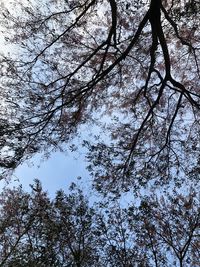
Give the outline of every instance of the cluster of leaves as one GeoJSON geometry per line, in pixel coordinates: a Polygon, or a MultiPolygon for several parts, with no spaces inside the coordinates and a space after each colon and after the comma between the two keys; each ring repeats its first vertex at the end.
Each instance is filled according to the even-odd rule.
{"type": "Polygon", "coordinates": [[[0,266],[31,267],[62,266],[87,267],[91,266],[98,267],[108,266],[106,267],[161,266],[190,266],[197,267],[200,263],[200,246],[199,242],[200,232],[200,210],[199,195],[192,187],[188,194],[182,195],[176,191],[158,198],[152,195],[141,199],[140,206],[131,204],[125,208],[121,208],[117,200],[110,205],[100,203],[90,204],[88,199],[76,185],[72,184],[69,194],[59,190],[52,201],[44,191],[39,181],[36,181],[30,193],[24,192],[21,187],[4,191],[0,196],[0,266]]]}
{"type": "Polygon", "coordinates": [[[199,1],[187,0],[183,1],[147,0],[122,1],[108,0],[54,1],[50,0],[40,1],[16,1],[10,6],[1,5],[1,26],[7,44],[12,44],[14,54],[1,54],[1,97],[5,103],[1,112],[5,119],[0,119],[0,147],[1,151],[0,164],[3,170],[12,169],[35,153],[49,151],[69,142],[80,133],[80,125],[99,122],[107,136],[102,135],[94,144],[91,140],[88,144],[89,169],[94,178],[96,187],[103,190],[137,188],[146,184],[152,179],[161,184],[171,179],[180,180],[184,177],[197,175],[194,169],[198,162],[200,153],[199,138],[199,99],[200,73],[199,69],[200,51],[200,32],[199,1]]]}

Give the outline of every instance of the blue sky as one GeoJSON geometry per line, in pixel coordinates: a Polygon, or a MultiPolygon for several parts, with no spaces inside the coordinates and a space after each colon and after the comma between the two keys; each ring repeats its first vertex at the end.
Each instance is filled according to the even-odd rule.
{"type": "MultiPolygon", "coordinates": [[[[86,163],[83,155],[76,155],[72,153],[67,155],[65,153],[57,152],[52,154],[50,158],[47,160],[42,161],[40,155],[36,156],[28,163],[26,162],[22,165],[18,167],[15,173],[9,186],[15,185],[16,186],[22,184],[25,191],[30,190],[29,184],[33,183],[34,179],[39,179],[42,183],[43,189],[48,191],[51,197],[53,197],[56,191],[60,189],[67,191],[68,187],[72,182],[76,182],[80,183],[80,181],[76,178],[82,176],[81,183],[88,183],[89,188],[89,175],[86,169],[86,163]]],[[[0,181],[0,186],[4,186],[6,181],[0,181]]]]}

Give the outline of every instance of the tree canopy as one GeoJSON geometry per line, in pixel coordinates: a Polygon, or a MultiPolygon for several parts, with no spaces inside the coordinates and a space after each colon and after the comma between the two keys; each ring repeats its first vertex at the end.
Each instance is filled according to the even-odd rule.
{"type": "Polygon", "coordinates": [[[6,43],[11,45],[14,52],[1,54],[1,97],[3,104],[0,117],[1,131],[0,143],[1,149],[0,165],[3,171],[15,169],[20,163],[38,152],[49,152],[53,149],[64,148],[75,136],[80,135],[85,124],[98,128],[94,132],[95,138],[83,142],[88,149],[89,170],[94,178],[96,188],[103,191],[115,189],[126,190],[131,187],[137,188],[151,182],[155,184],[162,184],[172,180],[178,183],[185,177],[198,177],[199,152],[199,99],[200,73],[199,69],[200,49],[199,45],[200,9],[199,1],[189,0],[184,1],[144,0],[125,1],[105,0],[57,1],[47,0],[41,1],[16,1],[8,6],[1,3],[1,25],[6,43]]]}
{"type": "Polygon", "coordinates": [[[79,187],[73,183],[68,194],[60,189],[52,200],[37,179],[31,187],[31,192],[26,192],[20,187],[5,190],[0,195],[0,266],[13,267],[44,267],[48,266],[63,267],[103,267],[164,266],[195,267],[200,266],[200,210],[198,189],[200,156],[200,92],[200,2],[195,0],[79,0],[47,0],[41,1],[35,0],[11,1],[11,4],[1,0],[0,28],[6,47],[0,54],[0,160],[1,178],[7,177],[18,165],[31,158],[38,152],[47,155],[56,150],[87,150],[88,169],[93,179],[95,189],[104,194],[115,193],[106,199],[92,203],[79,187]],[[120,201],[120,194],[129,190],[133,193],[134,201],[122,208],[120,201]],[[176,188],[184,183],[190,190],[181,191],[176,188]],[[162,193],[158,186],[170,185],[170,191],[163,187],[162,193]]]}
{"type": "Polygon", "coordinates": [[[68,195],[61,190],[57,192],[55,198],[50,199],[48,195],[42,188],[40,182],[36,180],[30,193],[23,191],[21,187],[7,190],[0,194],[0,242],[0,266],[11,267],[40,267],[44,266],[67,267],[87,267],[91,266],[98,267],[122,267],[145,266],[153,267],[162,266],[197,267],[200,263],[199,259],[200,249],[199,242],[200,232],[200,207],[198,191],[191,187],[187,194],[180,194],[175,188],[173,193],[165,194],[161,197],[150,196],[141,198],[139,206],[131,203],[125,208],[120,207],[120,203],[116,201],[109,204],[98,202],[93,204],[76,184],[72,184],[68,195]]]}

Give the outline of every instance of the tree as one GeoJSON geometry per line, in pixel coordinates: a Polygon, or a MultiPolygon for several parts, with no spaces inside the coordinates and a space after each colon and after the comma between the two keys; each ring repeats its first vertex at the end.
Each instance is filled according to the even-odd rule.
{"type": "Polygon", "coordinates": [[[1,22],[6,42],[14,44],[18,55],[1,55],[1,62],[1,93],[5,103],[2,109],[6,119],[1,119],[1,168],[12,170],[19,164],[36,153],[57,149],[63,144],[67,143],[80,133],[83,125],[92,123],[104,126],[105,134],[97,135],[97,143],[90,140],[84,143],[88,148],[89,169],[94,177],[96,188],[103,191],[115,189],[126,190],[132,186],[136,189],[152,180],[161,184],[171,179],[180,180],[189,175],[199,160],[199,42],[199,1],[180,1],[148,0],[122,1],[108,0],[57,1],[47,0],[42,2],[36,1],[15,2],[14,5],[18,12],[14,14],[9,7],[2,6],[1,22]],[[105,124],[105,120],[111,122],[105,124]]]}
{"type": "Polygon", "coordinates": [[[143,199],[139,208],[135,215],[136,220],[132,224],[132,229],[136,232],[138,249],[142,249],[148,259],[149,265],[147,266],[180,266],[178,267],[187,266],[199,266],[200,262],[199,260],[200,250],[199,238],[200,236],[200,217],[199,192],[191,188],[191,190],[188,195],[181,194],[174,190],[174,194],[167,194],[161,197],[156,197],[154,194],[143,199]]]}
{"type": "Polygon", "coordinates": [[[4,266],[9,267],[13,266],[20,267],[41,267],[45,266],[60,267],[71,266],[75,267],[100,266],[100,260],[98,254],[98,247],[95,246],[94,225],[94,210],[88,206],[87,200],[79,189],[73,188],[71,193],[67,195],[62,191],[57,192],[56,198],[51,202],[46,192],[44,192],[38,180],[32,187],[32,193],[25,193],[20,187],[14,190],[9,189],[2,193],[0,197],[1,212],[0,223],[0,237],[1,243],[0,262],[0,266],[4,266]]]}
{"type": "Polygon", "coordinates": [[[35,181],[30,193],[24,192],[21,187],[7,190],[0,195],[0,266],[11,267],[41,267],[45,266],[60,267],[86,267],[90,266],[101,267],[122,267],[145,266],[151,267],[164,266],[195,266],[199,266],[200,246],[199,242],[200,232],[200,209],[198,191],[192,187],[189,193],[181,194],[175,190],[170,193],[166,193],[161,197],[156,198],[155,194],[142,197],[140,204],[133,203],[122,209],[118,200],[113,201],[112,204],[103,202],[91,203],[76,184],[72,184],[70,191],[67,195],[62,190],[58,191],[54,199],[50,200],[46,192],[44,192],[39,181],[35,181]]]}
{"type": "Polygon", "coordinates": [[[128,224],[127,210],[120,208],[119,203],[114,203],[114,205],[109,206],[103,205],[102,207],[102,203],[99,203],[100,209],[96,214],[96,235],[99,236],[99,244],[98,244],[101,248],[101,255],[103,266],[116,267],[131,267],[133,262],[135,264],[139,262],[138,256],[138,252],[135,248],[135,233],[130,232],[129,222],[128,224]]]}
{"type": "Polygon", "coordinates": [[[0,220],[1,228],[1,235],[0,233],[1,243],[0,266],[22,266],[26,267],[31,266],[58,266],[53,261],[55,253],[48,244],[48,238],[51,236],[52,241],[54,232],[47,231],[46,218],[51,218],[50,214],[51,212],[50,202],[46,194],[42,189],[39,181],[35,181],[35,187],[31,194],[25,193],[21,187],[12,190],[10,189],[4,191],[0,196],[1,206],[1,216],[0,220]]]}
{"type": "Polygon", "coordinates": [[[151,195],[141,197],[139,205],[135,203],[127,205],[127,208],[121,208],[118,201],[109,206],[103,205],[102,211],[97,213],[97,227],[101,242],[102,250],[102,256],[105,261],[104,266],[114,267],[117,266],[129,267],[136,266],[144,266],[153,267],[164,266],[168,267],[173,266],[192,266],[197,267],[200,263],[199,259],[200,247],[199,241],[200,233],[200,212],[199,193],[196,189],[191,187],[187,193],[181,193],[176,189],[169,193],[165,193],[161,196],[156,196],[155,192],[151,195]]]}
{"type": "Polygon", "coordinates": [[[58,191],[55,199],[53,209],[54,207],[56,215],[55,218],[55,224],[57,228],[57,249],[59,252],[60,262],[60,266],[87,267],[92,266],[96,267],[101,266],[99,257],[96,237],[94,234],[94,226],[95,222],[94,220],[95,212],[93,208],[89,206],[88,201],[81,190],[77,188],[75,184],[72,184],[71,189],[72,190],[71,194],[67,195],[62,191],[58,191]]]}

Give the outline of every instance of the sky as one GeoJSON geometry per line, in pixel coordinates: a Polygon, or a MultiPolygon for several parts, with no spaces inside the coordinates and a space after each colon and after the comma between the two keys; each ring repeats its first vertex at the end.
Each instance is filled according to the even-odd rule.
{"type": "Polygon", "coordinates": [[[10,183],[8,185],[4,180],[0,181],[0,187],[9,186],[9,187],[18,186],[22,183],[22,186],[25,191],[29,191],[30,187],[29,185],[34,183],[34,179],[38,179],[42,182],[43,189],[49,193],[50,197],[54,197],[57,190],[62,189],[65,191],[67,191],[71,183],[74,182],[80,184],[82,183],[85,188],[87,183],[89,191],[90,184],[89,179],[89,175],[86,169],[86,163],[83,155],[67,154],[60,152],[54,152],[48,160],[42,160],[40,155],[35,156],[30,162],[26,162],[17,168],[10,183]],[[81,176],[81,182],[79,177],[81,176]]]}

